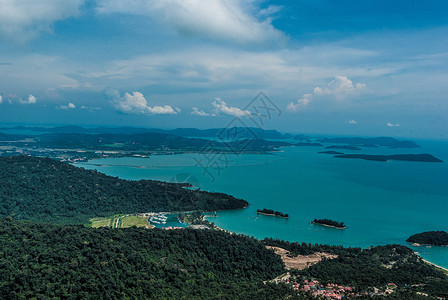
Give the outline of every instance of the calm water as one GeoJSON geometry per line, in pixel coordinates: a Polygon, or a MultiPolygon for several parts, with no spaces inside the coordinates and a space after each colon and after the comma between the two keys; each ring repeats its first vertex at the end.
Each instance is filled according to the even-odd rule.
{"type": "MultiPolygon", "coordinates": [[[[77,164],[86,168],[95,169],[110,175],[132,180],[151,179],[179,182],[187,181],[203,189],[228,193],[246,200],[252,205],[243,210],[218,212],[219,217],[209,219],[224,229],[260,238],[271,237],[292,241],[366,247],[373,245],[395,243],[408,245],[405,241],[411,234],[431,230],[448,230],[448,142],[418,141],[424,148],[416,149],[405,149],[365,148],[361,153],[373,154],[430,153],[447,162],[441,163],[401,162],[378,162],[350,159],[338,159],[326,154],[317,154],[321,147],[289,147],[274,155],[226,155],[217,161],[197,154],[190,154],[170,156],[153,156],[149,158],[127,158],[94,160],[89,165],[77,164]],[[329,218],[344,222],[349,227],[345,230],[322,227],[308,223],[315,218],[329,218]],[[289,220],[256,214],[256,209],[267,208],[281,211],[290,215],[289,220]],[[198,161],[207,168],[196,165],[198,161]]],[[[448,267],[448,247],[412,247],[424,257],[437,264],[448,267]]]]}

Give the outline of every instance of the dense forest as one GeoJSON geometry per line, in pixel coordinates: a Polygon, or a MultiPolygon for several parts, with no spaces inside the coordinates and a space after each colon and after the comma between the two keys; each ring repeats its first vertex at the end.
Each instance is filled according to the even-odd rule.
{"type": "Polygon", "coordinates": [[[408,242],[422,244],[427,244],[437,246],[447,246],[448,244],[448,233],[444,231],[428,231],[410,236],[406,241],[408,242]]]}
{"type": "Polygon", "coordinates": [[[304,270],[293,270],[294,274],[309,278],[314,278],[324,283],[336,283],[351,286],[360,291],[368,290],[372,287],[384,286],[391,282],[396,284],[406,291],[418,291],[427,293],[433,296],[448,297],[448,277],[443,272],[436,269],[432,266],[423,262],[422,258],[405,246],[397,245],[376,246],[368,249],[354,248],[346,248],[339,246],[299,243],[294,243],[273,239],[264,239],[263,244],[284,248],[289,251],[291,256],[308,255],[317,252],[324,252],[338,255],[338,258],[324,260],[304,270]]]}
{"type": "Polygon", "coordinates": [[[148,230],[136,228],[120,229],[101,228],[97,229],[75,226],[56,225],[16,221],[11,218],[0,218],[0,294],[3,299],[83,299],[214,299],[218,298],[231,299],[246,299],[266,294],[270,296],[264,299],[278,299],[292,292],[284,286],[263,285],[263,280],[269,280],[284,272],[284,266],[280,258],[256,239],[238,235],[232,235],[219,231],[197,230],[148,230]]]}
{"type": "Polygon", "coordinates": [[[346,228],[346,225],[345,227],[344,222],[339,222],[329,219],[315,219],[311,222],[314,223],[324,225],[331,226],[339,228],[346,228]]]}
{"type": "Polygon", "coordinates": [[[185,189],[185,185],[147,180],[133,181],[123,180],[102,174],[93,170],[87,170],[47,158],[41,158],[22,156],[14,157],[0,157],[0,179],[2,183],[0,187],[0,216],[11,216],[17,219],[70,224],[85,224],[93,217],[105,217],[120,213],[133,213],[155,211],[179,211],[198,210],[209,211],[244,208],[249,204],[245,201],[225,194],[185,189]]]}
{"type": "Polygon", "coordinates": [[[391,298],[398,299],[415,299],[413,291],[423,291],[431,295],[446,296],[448,284],[447,276],[426,264],[408,248],[399,245],[379,246],[364,250],[330,246],[292,243],[269,239],[261,241],[245,236],[210,230],[165,230],[157,229],[149,230],[133,227],[125,229],[89,228],[78,225],[60,225],[19,221],[9,218],[0,218],[0,295],[7,299],[182,299],[307,299],[305,293],[300,296],[285,284],[268,283],[272,279],[285,272],[282,259],[271,250],[266,249],[265,245],[275,245],[299,253],[322,251],[338,254],[338,258],[322,261],[304,270],[289,270],[292,274],[306,278],[314,278],[322,282],[330,282],[353,286],[359,291],[393,282],[398,285],[399,291],[391,298]]]}

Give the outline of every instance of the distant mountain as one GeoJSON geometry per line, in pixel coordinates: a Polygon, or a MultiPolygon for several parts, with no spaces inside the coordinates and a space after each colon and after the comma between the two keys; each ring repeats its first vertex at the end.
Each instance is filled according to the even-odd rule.
{"type": "Polygon", "coordinates": [[[152,133],[171,134],[186,137],[216,137],[224,139],[237,136],[240,139],[244,138],[257,139],[288,139],[293,138],[293,135],[280,133],[275,130],[264,130],[260,128],[248,127],[237,127],[221,128],[205,129],[187,128],[167,129],[147,128],[125,127],[106,127],[86,128],[79,126],[40,127],[30,127],[18,126],[11,128],[0,128],[0,130],[7,130],[11,129],[20,130],[27,130],[39,132],[54,133],[74,133],[97,134],[137,134],[152,133]]]}

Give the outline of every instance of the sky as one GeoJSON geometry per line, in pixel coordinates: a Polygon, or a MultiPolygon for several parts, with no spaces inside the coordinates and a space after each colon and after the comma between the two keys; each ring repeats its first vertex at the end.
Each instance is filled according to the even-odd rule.
{"type": "Polygon", "coordinates": [[[192,127],[203,128],[226,127],[237,119],[240,124],[291,133],[410,137],[448,140],[448,2],[444,0],[380,0],[370,1],[348,0],[307,0],[285,1],[251,0],[39,0],[0,0],[0,124],[5,125],[43,125],[126,126],[164,128],[192,127]]]}

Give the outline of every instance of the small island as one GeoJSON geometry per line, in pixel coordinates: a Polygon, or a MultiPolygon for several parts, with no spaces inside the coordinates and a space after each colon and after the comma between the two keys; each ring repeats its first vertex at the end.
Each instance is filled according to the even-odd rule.
{"type": "Polygon", "coordinates": [[[338,222],[333,220],[327,219],[313,219],[315,220],[310,223],[318,224],[329,227],[333,227],[339,229],[344,229],[348,228],[344,225],[344,222],[338,222]]]}
{"type": "Polygon", "coordinates": [[[400,161],[423,162],[435,162],[439,163],[444,161],[437,158],[430,154],[408,154],[386,155],[378,155],[356,154],[345,154],[343,155],[337,155],[333,157],[338,158],[342,158],[361,159],[373,161],[377,161],[386,162],[392,160],[400,161]]]}
{"type": "Polygon", "coordinates": [[[276,211],[269,209],[263,208],[262,210],[258,209],[257,208],[257,213],[260,214],[273,216],[285,218],[289,218],[289,215],[287,214],[281,213],[283,212],[276,211]]]}
{"type": "Polygon", "coordinates": [[[344,155],[344,153],[336,151],[322,151],[317,153],[325,154],[340,155],[344,155]]]}
{"type": "Polygon", "coordinates": [[[347,145],[345,146],[328,146],[324,148],[327,149],[331,149],[348,150],[354,150],[359,151],[357,150],[362,150],[361,148],[354,146],[347,145]]]}
{"type": "Polygon", "coordinates": [[[439,246],[448,246],[448,233],[444,231],[428,231],[410,236],[406,241],[411,243],[428,245],[439,246]]]}

